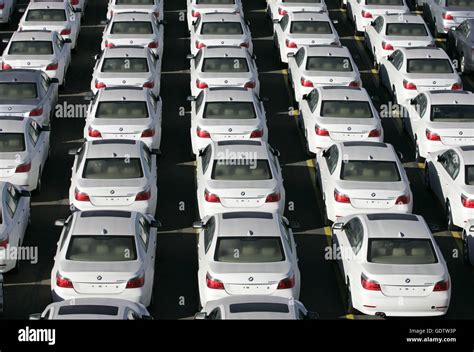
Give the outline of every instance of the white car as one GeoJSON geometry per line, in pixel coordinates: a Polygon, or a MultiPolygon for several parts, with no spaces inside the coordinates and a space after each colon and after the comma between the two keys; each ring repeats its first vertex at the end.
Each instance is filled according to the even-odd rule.
{"type": "Polygon", "coordinates": [[[240,13],[212,13],[200,15],[191,30],[190,37],[190,47],[192,55],[196,55],[198,51],[204,47],[211,46],[232,46],[248,48],[249,53],[253,55],[253,44],[250,30],[247,23],[240,13]]]}
{"type": "Polygon", "coordinates": [[[464,20],[470,19],[474,19],[474,2],[471,0],[432,0],[423,2],[423,11],[425,18],[433,24],[435,37],[437,37],[448,32],[452,28],[459,26],[464,20]]]}
{"type": "Polygon", "coordinates": [[[396,316],[411,317],[442,316],[448,311],[451,293],[450,276],[443,256],[425,220],[420,215],[388,213],[375,213],[373,214],[347,216],[332,226],[332,241],[338,263],[346,286],[347,308],[348,313],[358,311],[365,314],[385,317],[396,316]]]}
{"type": "Polygon", "coordinates": [[[317,153],[316,165],[317,181],[325,202],[324,217],[325,224],[338,221],[341,217],[357,214],[378,212],[391,213],[412,213],[413,198],[408,177],[392,145],[384,143],[360,141],[351,141],[349,142],[339,142],[317,153]]]}
{"type": "Polygon", "coordinates": [[[63,228],[58,244],[51,275],[51,288],[53,301],[57,301],[83,298],[114,298],[123,299],[149,306],[152,300],[156,252],[157,228],[160,224],[150,216],[128,211],[86,211],[73,213],[67,220],[57,220],[55,224],[63,228]]]}
{"type": "Polygon", "coordinates": [[[284,63],[288,63],[288,55],[296,53],[298,48],[304,45],[335,45],[339,46],[340,42],[338,34],[332,23],[327,13],[311,12],[298,12],[284,15],[280,20],[273,20],[274,24],[273,26],[274,36],[273,34],[274,44],[278,51],[280,60],[284,63]]]}
{"type": "Polygon", "coordinates": [[[388,56],[396,49],[403,47],[435,47],[435,42],[429,30],[422,17],[418,15],[406,14],[401,16],[396,14],[381,15],[365,27],[365,44],[373,59],[374,67],[378,67],[382,57],[388,56]]]}
{"type": "Polygon", "coordinates": [[[382,58],[380,64],[380,71],[379,75],[382,86],[386,87],[392,96],[394,102],[403,105],[407,104],[409,100],[413,98],[421,92],[435,90],[463,90],[462,81],[446,52],[439,48],[399,48],[386,58],[382,58]]]}
{"type": "Polygon", "coordinates": [[[30,191],[40,191],[42,182],[41,179],[49,153],[50,143],[50,134],[48,126],[41,126],[31,118],[18,116],[2,116],[0,119],[1,128],[0,133],[0,181],[14,184],[30,191]]]}
{"type": "Polygon", "coordinates": [[[315,86],[339,86],[358,87],[362,86],[362,82],[359,71],[356,64],[353,59],[351,54],[347,47],[331,45],[320,45],[316,46],[302,46],[295,54],[291,53],[288,54],[288,78],[293,89],[296,102],[300,105],[304,96],[310,93],[315,86]]]}
{"type": "Polygon", "coordinates": [[[204,218],[202,222],[194,223],[194,227],[200,229],[198,243],[198,283],[201,307],[205,307],[208,302],[236,295],[264,295],[298,299],[300,291],[300,274],[296,249],[290,222],[277,213],[257,212],[241,211],[226,213],[204,218]]]}
{"type": "Polygon", "coordinates": [[[118,46],[116,47],[106,48],[101,54],[96,56],[96,62],[91,83],[91,91],[95,94],[101,89],[108,87],[143,87],[151,90],[155,95],[159,95],[160,88],[161,66],[161,59],[156,56],[149,48],[144,48],[140,46],[118,46]]]}
{"type": "Polygon", "coordinates": [[[197,196],[200,219],[220,212],[245,211],[279,212],[283,213],[285,205],[285,192],[280,164],[277,157],[279,153],[264,142],[245,140],[215,141],[200,152],[197,158],[196,170],[197,184],[197,196]]]}
{"type": "Polygon", "coordinates": [[[188,29],[191,31],[193,24],[201,15],[211,13],[239,13],[243,15],[242,0],[187,0],[187,19],[188,29]]]}
{"type": "Polygon", "coordinates": [[[383,142],[383,130],[379,115],[366,90],[362,88],[336,87],[326,87],[314,88],[306,97],[300,105],[300,111],[298,119],[300,127],[303,129],[306,140],[306,150],[308,155],[313,159],[315,154],[322,149],[330,147],[334,142],[347,141],[364,141],[383,142]]]}
{"type": "Polygon", "coordinates": [[[191,96],[187,99],[191,101],[191,127],[190,131],[193,153],[198,154],[200,150],[204,148],[213,141],[238,140],[268,140],[268,130],[266,122],[266,115],[262,99],[251,90],[243,88],[213,88],[204,90],[196,97],[191,96]]]}
{"type": "Polygon", "coordinates": [[[31,117],[41,125],[49,125],[51,118],[55,112],[56,105],[58,98],[58,80],[49,78],[44,72],[37,70],[12,69],[10,70],[0,70],[0,116],[16,116],[31,117]]]}
{"type": "Polygon", "coordinates": [[[107,19],[110,20],[114,14],[125,12],[147,12],[155,15],[158,20],[162,21],[164,16],[163,4],[164,0],[109,0],[108,4],[107,15],[107,19]]]}
{"type": "Polygon", "coordinates": [[[84,14],[86,7],[87,9],[88,1],[90,0],[69,0],[70,4],[72,5],[74,9],[76,9],[80,10],[82,15],[82,19],[84,19],[84,14]]]}
{"type": "Polygon", "coordinates": [[[161,141],[162,102],[160,98],[155,96],[150,90],[143,88],[136,88],[128,87],[120,88],[116,87],[102,89],[93,97],[88,109],[84,131],[84,136],[86,140],[128,139],[136,140],[140,140],[146,144],[150,149],[159,149],[161,141]]]}
{"type": "Polygon", "coordinates": [[[156,152],[149,150],[142,141],[119,139],[91,141],[84,143],[82,147],[70,151],[70,155],[75,155],[69,192],[69,200],[72,210],[97,210],[106,209],[136,211],[154,216],[156,210],[157,196],[156,171],[156,152]]]}
{"type": "Polygon", "coordinates": [[[252,89],[258,95],[260,90],[260,85],[255,57],[250,54],[246,48],[228,47],[204,47],[195,55],[187,55],[190,60],[191,83],[190,81],[191,95],[196,96],[204,89],[218,87],[227,87],[231,88],[240,87],[252,89]]]}
{"type": "Polygon", "coordinates": [[[473,219],[469,219],[466,223],[466,224],[462,232],[463,248],[463,256],[465,263],[469,265],[474,266],[474,221],[473,219]]]}
{"type": "Polygon", "coordinates": [[[47,306],[42,313],[30,314],[30,320],[148,320],[153,319],[144,305],[124,299],[110,298],[75,298],[73,299],[52,303],[47,306]]]}
{"type": "Polygon", "coordinates": [[[36,30],[30,31],[14,32],[3,53],[2,60],[2,69],[34,69],[41,70],[47,74],[49,78],[57,78],[61,86],[66,83],[66,74],[71,62],[71,43],[70,39],[63,39],[57,32],[36,30]]]}
{"type": "Polygon", "coordinates": [[[273,19],[279,20],[285,15],[289,13],[296,12],[327,12],[327,7],[324,0],[267,0],[267,14],[271,20],[275,20],[273,19]]]}
{"type": "Polygon", "coordinates": [[[163,38],[164,27],[162,22],[158,21],[154,15],[148,13],[126,12],[115,14],[105,27],[102,38],[101,49],[103,50],[107,47],[111,47],[127,45],[135,45],[150,48],[157,57],[162,57],[163,49],[163,38]]]}
{"type": "Polygon", "coordinates": [[[196,313],[194,319],[199,320],[293,320],[311,320],[318,319],[319,315],[314,312],[307,311],[303,303],[295,299],[269,295],[259,295],[249,294],[247,295],[234,295],[208,302],[201,312],[196,313]]]}
{"type": "Polygon", "coordinates": [[[0,23],[10,23],[13,14],[15,10],[15,8],[17,1],[15,0],[3,0],[0,4],[0,23]]]}
{"type": "Polygon", "coordinates": [[[425,164],[425,184],[428,189],[432,190],[445,207],[446,215],[446,220],[449,230],[457,230],[460,228],[464,228],[469,220],[474,218],[474,146],[470,145],[458,146],[445,150],[436,152],[428,153],[425,164]]]}
{"type": "Polygon", "coordinates": [[[353,22],[356,34],[363,32],[373,19],[380,15],[387,14],[394,14],[401,15],[410,13],[410,11],[405,0],[346,0],[347,6],[347,10],[346,14],[348,19],[353,22]]]}
{"type": "Polygon", "coordinates": [[[51,1],[31,0],[19,22],[19,31],[32,30],[45,30],[56,31],[65,39],[71,39],[71,48],[75,50],[81,27],[81,16],[80,9],[74,9],[68,1],[51,1]]]}
{"type": "Polygon", "coordinates": [[[0,273],[5,273],[13,269],[18,266],[18,259],[10,255],[15,251],[19,251],[24,239],[26,230],[30,222],[30,192],[23,190],[16,186],[8,182],[0,182],[0,197],[1,207],[0,212],[2,219],[0,227],[0,273]]]}
{"type": "Polygon", "coordinates": [[[474,96],[472,92],[464,91],[427,91],[420,94],[411,100],[406,109],[406,115],[403,120],[405,129],[412,137],[415,143],[415,158],[420,161],[427,156],[428,153],[440,151],[448,148],[452,146],[463,145],[469,145],[474,143],[474,96]]]}

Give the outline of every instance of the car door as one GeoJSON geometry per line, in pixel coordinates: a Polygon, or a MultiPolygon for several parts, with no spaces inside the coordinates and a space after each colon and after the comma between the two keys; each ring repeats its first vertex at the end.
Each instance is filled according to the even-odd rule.
{"type": "Polygon", "coordinates": [[[314,114],[318,106],[319,98],[319,94],[317,90],[313,89],[307,96],[306,98],[300,106],[302,106],[302,110],[300,113],[302,116],[305,129],[305,137],[308,138],[308,133],[312,133],[314,131],[315,123],[315,119],[314,114]]]}
{"type": "Polygon", "coordinates": [[[54,41],[56,45],[58,51],[59,59],[60,66],[62,71],[65,75],[71,60],[70,44],[65,43],[63,38],[61,37],[56,33],[54,35],[54,41]]]}
{"type": "MultiPolygon", "coordinates": [[[[455,41],[454,45],[455,51],[459,56],[459,59],[463,55],[469,57],[471,56],[472,46],[470,39],[470,33],[471,29],[468,21],[464,21],[458,28],[456,31],[453,31],[455,41]]],[[[458,63],[458,68],[461,63],[458,63]]]]}
{"type": "Polygon", "coordinates": [[[8,184],[6,192],[6,208],[8,216],[11,220],[11,224],[9,227],[9,232],[8,234],[11,247],[12,246],[19,246],[23,238],[23,229],[22,220],[24,215],[25,209],[21,207],[20,201],[21,197],[19,192],[16,192],[15,188],[12,184],[8,184]]]}
{"type": "Polygon", "coordinates": [[[384,27],[384,20],[382,16],[379,16],[366,27],[366,31],[368,36],[370,40],[370,45],[369,49],[372,53],[374,56],[377,50],[378,49],[379,51],[382,46],[381,41],[382,43],[382,36],[381,32],[384,27]]]}
{"type": "Polygon", "coordinates": [[[151,198],[152,203],[151,208],[155,210],[157,199],[157,193],[158,189],[157,188],[156,155],[151,154],[147,146],[143,144],[142,151],[144,167],[145,171],[149,178],[151,186],[152,200],[151,198]]]}
{"type": "Polygon", "coordinates": [[[296,244],[294,240],[294,237],[290,228],[289,227],[289,221],[285,218],[280,221],[280,225],[282,232],[284,240],[286,243],[289,250],[287,254],[290,260],[293,271],[296,279],[299,284],[300,282],[300,273],[298,265],[298,260],[296,252],[296,244]]]}
{"type": "Polygon", "coordinates": [[[422,137],[425,130],[425,120],[421,120],[427,109],[427,100],[425,95],[421,93],[413,99],[408,106],[409,123],[406,125],[407,129],[411,136],[415,139],[415,135],[418,142],[423,141],[422,137]]]}
{"type": "Polygon", "coordinates": [[[41,178],[40,169],[42,170],[43,165],[46,158],[46,154],[49,147],[49,138],[44,138],[49,136],[45,136],[48,132],[42,132],[38,124],[34,121],[30,121],[27,127],[27,137],[30,143],[31,147],[30,154],[32,166],[33,170],[38,173],[36,177],[41,178]]]}
{"type": "Polygon", "coordinates": [[[205,148],[199,152],[196,163],[197,187],[198,199],[202,197],[204,193],[204,189],[203,185],[205,180],[204,181],[204,176],[209,168],[211,163],[212,153],[212,145],[210,144],[205,148]]]}
{"type": "Polygon", "coordinates": [[[287,15],[286,13],[280,20],[279,22],[275,23],[274,24],[274,33],[277,37],[278,44],[279,48],[282,48],[285,44],[285,34],[284,34],[286,30],[289,26],[289,22],[290,22],[288,13],[287,15]]]}
{"type": "Polygon", "coordinates": [[[216,221],[214,215],[208,219],[200,233],[198,241],[198,246],[197,250],[198,254],[198,281],[199,289],[201,289],[201,285],[204,285],[209,265],[209,260],[212,260],[213,256],[210,250],[214,241],[216,225],[216,221]]]}
{"type": "Polygon", "coordinates": [[[303,47],[299,49],[298,50],[293,57],[293,58],[290,57],[288,61],[289,71],[291,75],[291,79],[292,81],[291,83],[294,89],[299,86],[301,79],[303,69],[304,71],[304,67],[302,64],[307,61],[305,55],[306,51],[305,47],[303,47]]]}
{"type": "Polygon", "coordinates": [[[432,188],[438,196],[442,202],[449,198],[452,193],[452,189],[454,188],[454,181],[457,177],[459,173],[460,163],[459,156],[454,150],[450,149],[445,152],[441,154],[435,162],[435,172],[438,174],[433,176],[437,177],[437,183],[432,183],[432,188]]]}
{"type": "Polygon", "coordinates": [[[332,194],[334,190],[334,184],[333,175],[338,163],[339,155],[339,151],[337,145],[333,145],[322,153],[322,160],[319,166],[320,182],[322,192],[327,206],[327,202],[328,198],[332,200],[333,199],[332,194]]]}
{"type": "Polygon", "coordinates": [[[400,88],[402,85],[403,76],[400,71],[402,67],[404,58],[403,54],[400,50],[396,50],[393,54],[388,57],[389,64],[386,66],[387,70],[387,75],[390,91],[395,87],[395,89],[400,88]]]}
{"type": "Polygon", "coordinates": [[[138,221],[138,234],[140,244],[143,250],[145,255],[144,260],[145,278],[147,297],[152,295],[154,278],[155,269],[156,247],[156,229],[151,227],[149,222],[144,216],[140,214],[138,221]]]}
{"type": "Polygon", "coordinates": [[[18,200],[17,210],[20,223],[19,225],[20,227],[19,231],[20,231],[22,242],[28,225],[30,214],[30,196],[26,195],[22,195],[21,190],[13,185],[12,190],[13,198],[18,200]]]}
{"type": "Polygon", "coordinates": [[[345,282],[347,283],[347,278],[353,283],[360,279],[360,265],[356,259],[362,247],[363,239],[363,227],[361,221],[356,216],[344,224],[344,231],[338,236],[339,244],[339,255],[341,259],[343,273],[345,282]]]}

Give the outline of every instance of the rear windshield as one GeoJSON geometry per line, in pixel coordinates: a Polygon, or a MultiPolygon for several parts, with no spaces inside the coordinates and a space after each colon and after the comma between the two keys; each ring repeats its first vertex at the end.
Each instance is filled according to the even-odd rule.
{"type": "Polygon", "coordinates": [[[363,101],[323,101],[322,103],[320,116],[324,117],[345,118],[373,118],[372,111],[369,102],[363,101]]]}
{"type": "Polygon", "coordinates": [[[214,261],[232,263],[263,263],[284,261],[285,257],[280,237],[220,237],[217,241],[214,261]]]}
{"type": "Polygon", "coordinates": [[[290,33],[295,34],[332,34],[332,30],[329,22],[325,21],[292,21],[291,24],[290,33]]]}
{"type": "Polygon", "coordinates": [[[465,168],[465,184],[468,185],[474,185],[474,165],[466,165],[465,168]]]}
{"type": "Polygon", "coordinates": [[[110,34],[136,34],[138,35],[153,34],[153,30],[151,22],[145,21],[132,21],[128,22],[114,22],[111,29],[110,34]]]}
{"type": "Polygon", "coordinates": [[[114,236],[99,235],[95,236],[72,236],[67,250],[66,257],[67,260],[78,261],[106,262],[133,261],[137,259],[135,240],[134,236],[114,236]]]}
{"type": "Polygon", "coordinates": [[[255,119],[256,117],[254,106],[252,102],[210,102],[206,103],[203,114],[203,118],[208,119],[255,119]]]}
{"type": "Polygon", "coordinates": [[[53,49],[51,41],[15,41],[11,43],[8,54],[13,55],[49,55],[53,54],[53,49]]]}
{"type": "Polygon", "coordinates": [[[386,239],[378,238],[374,238],[368,240],[368,262],[383,264],[393,264],[397,265],[404,264],[412,265],[423,264],[433,264],[438,262],[430,239],[396,239],[390,238],[386,239]]]}
{"type": "Polygon", "coordinates": [[[403,6],[403,0],[366,0],[366,5],[379,5],[396,6],[403,6]]]}
{"type": "Polygon", "coordinates": [[[139,73],[144,72],[149,72],[147,60],[146,58],[106,58],[103,62],[101,72],[111,72],[128,73],[135,72],[139,73]]]}
{"type": "Polygon", "coordinates": [[[388,23],[386,29],[386,35],[391,36],[428,36],[425,25],[423,24],[398,23],[388,23]]]}
{"type": "Polygon", "coordinates": [[[141,163],[139,158],[103,158],[99,159],[87,159],[85,163],[83,174],[83,178],[90,179],[111,179],[115,180],[120,179],[128,179],[143,178],[143,173],[141,163]]]}
{"type": "Polygon", "coordinates": [[[408,59],[407,64],[407,72],[410,73],[435,74],[444,74],[453,73],[453,70],[450,61],[446,59],[408,59]]]}
{"type": "Polygon", "coordinates": [[[113,101],[111,102],[100,102],[97,108],[95,117],[98,118],[124,119],[133,118],[131,119],[140,118],[148,118],[148,112],[147,103],[143,101],[113,101]]]}
{"type": "Polygon", "coordinates": [[[329,57],[308,57],[306,66],[306,70],[315,71],[327,71],[348,72],[352,72],[353,68],[350,59],[346,57],[329,57]]]}
{"type": "Polygon", "coordinates": [[[233,72],[237,73],[244,72],[249,72],[249,69],[246,58],[206,58],[203,63],[202,72],[211,72],[218,73],[223,72],[221,73],[233,72]]]}
{"type": "Polygon", "coordinates": [[[20,152],[25,151],[25,139],[23,133],[0,133],[0,153],[16,152],[20,152]]]}
{"type": "Polygon", "coordinates": [[[154,1],[156,0],[116,0],[116,5],[154,5],[154,1]]]}
{"type": "Polygon", "coordinates": [[[61,9],[32,9],[27,12],[25,21],[34,21],[51,22],[55,21],[66,22],[66,15],[65,10],[61,9]]]}
{"type": "Polygon", "coordinates": [[[94,305],[68,305],[64,306],[61,306],[58,311],[58,315],[95,315],[116,316],[118,313],[118,307],[114,306],[94,305]]]}
{"type": "Polygon", "coordinates": [[[446,7],[473,7],[474,5],[474,0],[447,0],[446,3],[446,7]]]}
{"type": "Polygon", "coordinates": [[[244,303],[230,304],[229,309],[230,313],[245,313],[260,312],[283,313],[289,313],[289,308],[287,304],[277,303],[273,303],[257,302],[255,303],[244,303]]]}
{"type": "Polygon", "coordinates": [[[269,163],[267,160],[244,159],[236,159],[216,160],[214,163],[211,178],[215,180],[244,181],[248,181],[267,180],[272,179],[272,175],[269,163]]]}
{"type": "Polygon", "coordinates": [[[38,97],[36,83],[0,83],[0,100],[9,100],[34,99],[38,97]]]}
{"type": "Polygon", "coordinates": [[[243,34],[243,30],[240,22],[206,22],[202,24],[201,33],[203,35],[239,35],[243,34]]]}
{"type": "Polygon", "coordinates": [[[206,4],[217,5],[221,4],[222,5],[226,5],[235,4],[235,0],[196,0],[196,4],[206,4]]]}
{"type": "Polygon", "coordinates": [[[389,161],[357,161],[351,160],[342,163],[341,176],[341,180],[364,182],[399,182],[401,179],[398,168],[397,163],[389,161]]]}
{"type": "Polygon", "coordinates": [[[452,104],[448,105],[431,105],[431,111],[430,120],[436,122],[474,122],[474,105],[455,105],[452,104]]]}

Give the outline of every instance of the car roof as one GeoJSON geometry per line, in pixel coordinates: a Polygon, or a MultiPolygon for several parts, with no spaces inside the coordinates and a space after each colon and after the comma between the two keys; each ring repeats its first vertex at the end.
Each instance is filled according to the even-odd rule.
{"type": "Polygon", "coordinates": [[[354,100],[361,101],[370,101],[370,98],[367,92],[364,88],[351,87],[337,86],[328,86],[324,87],[319,87],[320,101],[327,100],[346,100],[350,101],[354,100]]]}
{"type": "Polygon", "coordinates": [[[208,46],[199,50],[203,50],[203,56],[207,58],[216,57],[239,57],[246,58],[249,51],[245,48],[226,46],[208,46]]]}
{"type": "Polygon", "coordinates": [[[390,161],[396,161],[397,157],[392,146],[387,143],[376,142],[360,141],[352,141],[348,142],[340,142],[336,144],[341,148],[341,157],[343,154],[345,160],[367,160],[390,161]]]}
{"type": "Polygon", "coordinates": [[[225,87],[219,88],[211,88],[205,90],[206,101],[254,101],[254,97],[255,93],[252,90],[244,88],[229,88],[225,87]]]}
{"type": "Polygon", "coordinates": [[[449,91],[440,90],[438,91],[427,91],[423,93],[427,97],[430,104],[436,105],[441,104],[454,105],[458,104],[465,105],[474,105],[473,93],[469,91],[449,91]]]}
{"type": "Polygon", "coordinates": [[[53,38],[53,31],[45,30],[28,30],[24,31],[18,31],[14,32],[11,38],[12,41],[23,41],[44,40],[50,40],[50,42],[53,38]]]}
{"type": "Polygon", "coordinates": [[[125,87],[127,88],[119,87],[107,87],[99,91],[99,97],[98,101],[118,101],[116,100],[124,101],[128,100],[139,101],[147,101],[148,89],[139,87],[125,87]]]}
{"type": "Polygon", "coordinates": [[[401,17],[400,14],[382,14],[384,15],[380,15],[384,18],[384,23],[416,23],[425,24],[425,22],[422,17],[422,16],[414,14],[403,14],[401,17]]]}
{"type": "Polygon", "coordinates": [[[116,46],[114,47],[107,47],[104,51],[103,58],[122,58],[127,56],[135,58],[140,57],[146,58],[149,51],[149,49],[144,47],[136,46],[116,46]]]}
{"type": "Polygon", "coordinates": [[[420,59],[424,58],[441,59],[450,59],[446,53],[443,49],[439,48],[431,47],[412,47],[410,48],[401,48],[397,49],[404,53],[405,58],[410,59],[420,58],[420,59]]]}
{"type": "Polygon", "coordinates": [[[6,83],[7,82],[15,82],[19,83],[26,82],[34,82],[36,83],[41,75],[42,74],[40,70],[22,69],[14,69],[10,70],[0,70],[0,82],[6,83]]]}
{"type": "Polygon", "coordinates": [[[104,234],[118,236],[135,235],[135,221],[137,216],[137,212],[128,211],[106,210],[93,210],[91,211],[79,211],[73,214],[74,220],[72,232],[71,232],[73,236],[87,235],[97,235],[104,234]]]}
{"type": "Polygon", "coordinates": [[[280,236],[281,232],[278,220],[279,216],[275,213],[257,212],[250,212],[243,211],[239,212],[230,212],[216,215],[218,230],[218,237],[245,237],[249,236],[264,237],[271,237],[280,236]]]}
{"type": "Polygon", "coordinates": [[[366,233],[368,238],[420,238],[431,239],[431,233],[422,216],[413,214],[385,213],[376,213],[372,214],[368,214],[358,215],[359,219],[364,223],[367,231],[366,233]]]}
{"type": "Polygon", "coordinates": [[[310,56],[338,56],[351,57],[351,54],[348,48],[344,46],[330,45],[316,45],[312,46],[305,46],[307,55],[310,56]]]}
{"type": "Polygon", "coordinates": [[[215,157],[220,154],[223,155],[237,155],[251,155],[253,159],[269,159],[268,150],[268,146],[266,142],[261,141],[239,140],[232,140],[230,141],[221,141],[212,143],[215,157]]]}
{"type": "Polygon", "coordinates": [[[205,13],[201,15],[201,22],[241,22],[242,20],[242,15],[238,13],[205,13]]]}
{"type": "Polygon", "coordinates": [[[87,158],[107,158],[120,157],[118,158],[128,157],[133,158],[140,157],[140,147],[145,144],[140,141],[136,140],[114,139],[108,139],[106,140],[100,140],[90,141],[86,142],[87,152],[87,158]]]}
{"type": "Polygon", "coordinates": [[[151,13],[147,12],[129,11],[131,12],[119,12],[114,14],[111,20],[111,22],[120,21],[127,21],[125,22],[137,20],[138,21],[152,21],[152,17],[153,15],[151,13]]]}
{"type": "Polygon", "coordinates": [[[322,12],[297,11],[296,12],[292,12],[288,13],[288,14],[290,21],[306,20],[309,21],[330,21],[329,17],[326,13],[322,12]]]}
{"type": "Polygon", "coordinates": [[[11,133],[17,132],[18,133],[24,133],[26,124],[32,119],[27,117],[17,116],[0,116],[0,121],[1,126],[0,130],[3,134],[4,132],[11,133]]]}

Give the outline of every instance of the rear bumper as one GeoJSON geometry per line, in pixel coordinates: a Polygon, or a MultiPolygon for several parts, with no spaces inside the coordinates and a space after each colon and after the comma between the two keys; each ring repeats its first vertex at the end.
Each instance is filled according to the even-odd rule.
{"type": "MultiPolygon", "coordinates": [[[[210,289],[206,287],[200,291],[200,300],[201,306],[205,307],[208,302],[228,297],[235,296],[228,293],[224,290],[210,289]]],[[[286,289],[276,290],[271,294],[269,296],[277,297],[281,297],[290,299],[295,298],[293,299],[298,299],[296,289],[295,288],[291,289],[286,289]]]]}
{"type": "Polygon", "coordinates": [[[200,218],[202,219],[207,216],[211,216],[219,213],[238,212],[245,211],[268,212],[275,212],[277,211],[281,214],[283,214],[285,201],[283,195],[282,198],[279,202],[265,203],[261,206],[257,207],[226,207],[219,203],[211,203],[207,202],[201,198],[198,205],[199,209],[200,218]]]}
{"type": "MultiPolygon", "coordinates": [[[[76,211],[99,210],[114,210],[131,211],[135,211],[139,212],[143,214],[149,214],[154,216],[156,211],[156,207],[152,203],[151,201],[136,201],[129,205],[121,206],[113,206],[109,205],[105,206],[96,206],[89,202],[76,201],[75,199],[70,200],[71,204],[71,210],[76,211]]],[[[153,198],[153,193],[151,197],[153,198]]]]}
{"type": "Polygon", "coordinates": [[[374,208],[357,208],[349,204],[341,204],[333,202],[333,209],[327,208],[327,215],[330,220],[334,222],[338,221],[340,218],[356,214],[384,213],[401,213],[408,214],[412,213],[413,202],[409,204],[403,205],[395,205],[391,207],[386,209],[374,208]]]}
{"type": "Polygon", "coordinates": [[[145,297],[145,293],[143,289],[126,289],[122,292],[117,294],[82,294],[78,293],[73,289],[60,288],[55,286],[51,290],[53,302],[59,302],[65,300],[75,299],[80,298],[102,298],[100,297],[119,299],[124,299],[132,302],[139,303],[146,305],[149,303],[144,301],[145,297]]]}
{"type": "Polygon", "coordinates": [[[0,177],[0,181],[3,182],[9,182],[16,185],[21,187],[29,191],[33,191],[36,187],[36,179],[34,179],[33,174],[33,170],[29,171],[31,172],[20,173],[16,173],[14,174],[10,177],[0,177]]]}

